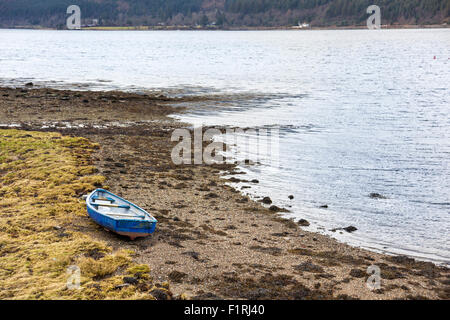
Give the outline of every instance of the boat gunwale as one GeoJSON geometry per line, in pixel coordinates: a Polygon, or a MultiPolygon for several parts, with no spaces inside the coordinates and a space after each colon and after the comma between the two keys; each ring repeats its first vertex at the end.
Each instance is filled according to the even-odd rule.
{"type": "Polygon", "coordinates": [[[121,197],[101,188],[98,188],[93,191],[88,195],[86,199],[86,203],[87,207],[93,210],[99,214],[103,216],[105,216],[116,221],[147,221],[153,223],[157,223],[157,219],[155,218],[149,213],[145,210],[121,197]],[[112,196],[117,198],[122,201],[144,213],[145,217],[144,219],[140,218],[137,215],[136,218],[128,218],[120,219],[114,218],[114,217],[103,213],[99,211],[91,205],[90,201],[93,195],[98,192],[104,192],[112,196]],[[150,221],[145,219],[147,217],[151,219],[150,221]]]}

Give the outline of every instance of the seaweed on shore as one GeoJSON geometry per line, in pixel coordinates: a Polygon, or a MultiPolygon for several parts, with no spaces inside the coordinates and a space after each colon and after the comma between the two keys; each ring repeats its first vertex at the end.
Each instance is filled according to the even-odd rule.
{"type": "Polygon", "coordinates": [[[64,137],[57,133],[30,132],[15,130],[0,130],[0,299],[133,299],[154,299],[152,292],[156,292],[158,297],[163,297],[162,291],[167,292],[167,296],[172,296],[167,288],[156,288],[150,279],[148,266],[135,264],[132,260],[130,252],[125,250],[115,251],[105,243],[94,239],[87,234],[79,232],[76,227],[85,213],[85,207],[79,196],[103,184],[105,178],[96,174],[96,169],[91,164],[90,155],[98,146],[83,138],[64,137]],[[70,265],[80,269],[80,284],[79,289],[66,285],[70,275],[70,265]],[[136,278],[135,286],[124,282],[124,276],[136,278]]]}

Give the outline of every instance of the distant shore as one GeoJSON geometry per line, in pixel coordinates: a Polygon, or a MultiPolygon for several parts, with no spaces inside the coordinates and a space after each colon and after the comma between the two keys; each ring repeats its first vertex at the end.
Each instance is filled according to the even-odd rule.
{"type": "MultiPolygon", "coordinates": [[[[110,31],[178,31],[182,30],[189,31],[258,31],[281,30],[296,30],[300,31],[315,30],[362,30],[367,29],[367,25],[351,25],[349,26],[314,26],[310,27],[288,26],[266,27],[231,27],[223,28],[211,26],[210,27],[194,26],[90,26],[82,27],[81,30],[110,31]]],[[[450,28],[449,24],[444,23],[445,24],[417,25],[412,25],[406,24],[382,25],[381,29],[427,29],[450,28]]],[[[15,26],[13,27],[2,27],[1,29],[18,29],[41,30],[69,30],[67,29],[61,29],[36,26],[15,26]]]]}
{"type": "MultiPolygon", "coordinates": [[[[187,126],[166,116],[183,109],[172,107],[173,103],[181,101],[158,95],[142,95],[120,92],[83,92],[66,90],[36,89],[30,88],[0,88],[0,130],[12,128],[25,131],[57,132],[65,136],[83,137],[100,147],[92,155],[91,160],[99,175],[105,177],[104,185],[110,190],[141,206],[157,218],[159,222],[155,234],[149,238],[132,241],[108,232],[94,224],[82,210],[73,214],[78,215],[77,225],[65,225],[65,232],[80,231],[116,250],[132,250],[134,263],[149,265],[151,278],[157,283],[170,282],[170,288],[175,295],[197,299],[449,299],[448,284],[450,269],[405,257],[380,254],[343,244],[329,237],[301,229],[309,222],[287,220],[278,215],[279,208],[253,201],[226,185],[227,180],[220,178],[220,172],[238,173],[233,165],[176,166],[172,163],[170,155],[174,143],[169,140],[173,129],[187,126]],[[381,271],[381,288],[374,290],[367,288],[368,266],[377,265],[381,271]]],[[[135,284],[126,283],[128,290],[141,290],[143,279],[137,279],[135,284]]],[[[251,187],[256,181],[242,181],[251,187]]],[[[19,243],[16,249],[21,250],[19,243]]]]}

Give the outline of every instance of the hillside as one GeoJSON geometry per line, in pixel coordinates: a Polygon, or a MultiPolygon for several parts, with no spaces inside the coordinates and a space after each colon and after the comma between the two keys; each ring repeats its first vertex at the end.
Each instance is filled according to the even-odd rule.
{"type": "Polygon", "coordinates": [[[82,11],[82,23],[87,24],[91,23],[93,19],[97,19],[100,25],[115,26],[134,26],[138,25],[161,26],[213,26],[222,28],[245,27],[274,27],[295,25],[299,22],[307,22],[314,26],[331,26],[364,25],[367,18],[366,9],[371,3],[381,6],[382,24],[438,24],[450,22],[450,0],[284,0],[77,0],[0,0],[0,27],[32,26],[53,27],[64,28],[66,17],[66,8],[73,3],[79,5],[82,11]]]}

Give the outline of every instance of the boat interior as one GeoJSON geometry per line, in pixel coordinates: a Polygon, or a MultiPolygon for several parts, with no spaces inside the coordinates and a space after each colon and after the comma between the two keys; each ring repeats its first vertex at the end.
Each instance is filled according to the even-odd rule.
{"type": "Polygon", "coordinates": [[[90,195],[89,201],[90,205],[96,209],[100,213],[105,215],[110,216],[115,219],[126,219],[151,220],[148,214],[141,210],[131,205],[125,201],[106,192],[98,191],[90,195]]]}

